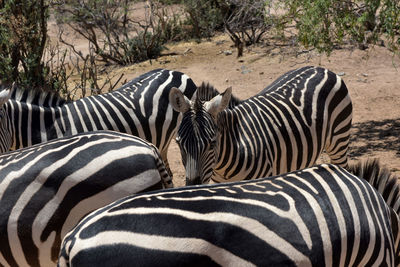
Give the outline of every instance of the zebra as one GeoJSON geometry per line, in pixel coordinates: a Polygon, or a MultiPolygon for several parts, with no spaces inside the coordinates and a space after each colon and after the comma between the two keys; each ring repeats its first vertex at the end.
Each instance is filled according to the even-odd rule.
{"type": "MultiPolygon", "coordinates": [[[[113,92],[84,98],[74,101],[65,101],[46,98],[41,101],[37,100],[25,102],[14,99],[9,99],[9,90],[5,90],[2,94],[3,99],[0,103],[0,112],[8,122],[2,122],[0,136],[0,154],[11,149],[16,149],[47,141],[56,138],[86,132],[100,130],[112,130],[132,134],[155,144],[159,150],[168,170],[169,166],[167,158],[168,147],[173,136],[175,135],[179,113],[174,111],[169,104],[169,92],[172,87],[178,87],[186,97],[191,98],[197,88],[191,78],[181,72],[162,69],[157,69],[146,73],[132,80],[113,92]]],[[[32,96],[28,99],[40,99],[40,97],[32,96]]]]}
{"type": "MultiPolygon", "coordinates": [[[[20,102],[24,102],[36,105],[47,107],[55,107],[63,105],[71,101],[65,99],[54,93],[50,91],[41,91],[22,89],[17,89],[15,83],[12,84],[11,94],[10,98],[20,102]]],[[[1,89],[5,89],[3,85],[1,89]]]]}
{"type": "Polygon", "coordinates": [[[12,123],[9,118],[8,115],[7,110],[4,109],[4,105],[6,105],[11,95],[11,91],[9,90],[3,90],[1,91],[0,92],[0,153],[2,153],[9,150],[9,149],[12,145],[12,123]]]}
{"type": "Polygon", "coordinates": [[[379,159],[375,158],[369,159],[363,161],[361,160],[356,161],[355,163],[349,164],[347,170],[358,177],[364,177],[367,182],[371,184],[382,196],[388,205],[394,210],[396,214],[400,216],[400,186],[399,182],[400,177],[393,173],[391,173],[389,169],[380,165],[379,159]]]}
{"type": "Polygon", "coordinates": [[[118,200],[93,212],[81,220],[77,226],[67,234],[63,241],[58,263],[58,267],[71,266],[128,266],[134,264],[138,266],[197,266],[302,266],[394,266],[399,264],[399,216],[384,201],[381,195],[365,180],[355,176],[340,166],[329,164],[322,164],[282,175],[253,180],[207,185],[198,185],[140,194],[118,200]]]}
{"type": "Polygon", "coordinates": [[[4,153],[0,158],[0,266],[55,266],[58,256],[62,239],[69,230],[83,217],[90,212],[123,197],[140,192],[173,187],[172,181],[165,167],[157,148],[146,141],[128,134],[109,131],[98,131],[79,134],[52,140],[25,148],[4,153]]]}
{"type": "Polygon", "coordinates": [[[170,91],[170,101],[174,109],[184,114],[178,129],[176,140],[179,146],[186,171],[186,185],[208,183],[211,177],[215,182],[236,181],[276,175],[312,166],[324,150],[329,154],[332,163],[344,167],[348,165],[347,154],[352,116],[352,104],[347,87],[340,77],[325,68],[308,66],[291,71],[283,75],[263,90],[254,96],[242,101],[235,97],[231,97],[232,89],[228,88],[221,95],[209,84],[202,84],[198,89],[192,102],[175,88],[170,91]]]}

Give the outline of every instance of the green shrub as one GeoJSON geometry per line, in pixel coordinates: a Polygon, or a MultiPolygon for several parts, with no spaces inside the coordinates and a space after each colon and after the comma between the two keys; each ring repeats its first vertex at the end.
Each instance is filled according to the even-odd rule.
{"type": "Polygon", "coordinates": [[[153,34],[149,32],[141,32],[137,34],[139,35],[134,37],[127,40],[127,47],[126,52],[124,55],[124,61],[129,62],[139,62],[144,61],[148,59],[154,59],[160,56],[161,52],[163,48],[162,42],[162,38],[158,37],[153,34]]]}
{"type": "Polygon", "coordinates": [[[383,1],[379,0],[350,1],[332,0],[301,0],[287,1],[284,2],[286,10],[289,10],[289,14],[284,15],[292,17],[298,31],[298,41],[308,47],[313,47],[321,52],[330,53],[337,46],[347,43],[355,44],[364,49],[370,44],[377,44],[383,38],[388,41],[388,46],[395,50],[399,48],[400,43],[398,38],[400,23],[400,1],[387,0],[383,1]]]}
{"type": "Polygon", "coordinates": [[[224,25],[224,6],[220,0],[183,0],[183,2],[187,15],[185,23],[187,25],[192,25],[191,34],[194,38],[212,37],[217,30],[222,30],[224,25]]]}
{"type": "Polygon", "coordinates": [[[49,82],[49,71],[43,62],[43,55],[45,50],[47,38],[47,20],[49,16],[47,7],[43,0],[5,0],[0,2],[0,80],[5,83],[18,82],[21,86],[25,87],[48,88],[53,86],[49,82]]]}

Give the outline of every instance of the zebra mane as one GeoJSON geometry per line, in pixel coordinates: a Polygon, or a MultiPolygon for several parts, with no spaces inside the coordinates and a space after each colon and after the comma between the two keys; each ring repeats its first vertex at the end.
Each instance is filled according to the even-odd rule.
{"type": "MultiPolygon", "coordinates": [[[[202,100],[202,98],[196,97],[196,94],[195,97],[193,105],[193,109],[195,114],[196,114],[201,111],[203,110],[203,104],[205,100],[202,100]]],[[[212,98],[211,96],[210,100],[212,98]]]]}
{"type": "MultiPolygon", "coordinates": [[[[202,84],[197,88],[195,96],[195,109],[196,111],[196,106],[200,104],[201,106],[201,101],[208,101],[212,99],[214,97],[220,94],[213,86],[208,83],[202,82],[202,84]]],[[[229,103],[227,109],[231,109],[240,104],[241,100],[238,98],[232,95],[229,103]]]]}
{"type": "Polygon", "coordinates": [[[395,174],[390,172],[388,168],[381,166],[377,157],[372,159],[368,159],[364,161],[359,160],[358,162],[349,165],[348,170],[355,175],[365,180],[371,184],[382,196],[388,205],[395,211],[397,215],[400,215],[400,185],[398,179],[400,178],[395,174]]]}
{"type": "Polygon", "coordinates": [[[11,98],[12,99],[20,102],[24,102],[30,104],[37,105],[45,107],[52,107],[61,106],[69,102],[69,101],[61,97],[55,93],[47,91],[32,90],[17,88],[15,88],[12,93],[11,98]]]}

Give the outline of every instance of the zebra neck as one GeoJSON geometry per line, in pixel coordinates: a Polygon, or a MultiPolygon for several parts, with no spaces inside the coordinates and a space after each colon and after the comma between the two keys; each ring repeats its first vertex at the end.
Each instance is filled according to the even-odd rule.
{"type": "Polygon", "coordinates": [[[12,122],[13,144],[13,149],[18,149],[47,141],[59,137],[53,130],[56,122],[56,118],[60,117],[61,112],[61,108],[46,107],[34,104],[11,100],[10,101],[7,107],[9,116],[12,122]]]}
{"type": "Polygon", "coordinates": [[[214,169],[216,176],[224,177],[224,179],[228,179],[229,177],[227,169],[232,161],[234,161],[238,151],[242,149],[247,150],[240,141],[243,137],[242,138],[243,133],[238,120],[237,114],[232,110],[226,109],[219,114],[217,122],[218,131],[219,135],[218,140],[219,147],[218,152],[218,157],[216,165],[214,169]]]}
{"type": "MultiPolygon", "coordinates": [[[[253,129],[258,126],[247,117],[244,110],[242,110],[241,106],[237,106],[236,108],[224,111],[220,113],[217,124],[219,131],[219,142],[218,159],[213,172],[218,176],[222,177],[226,181],[237,181],[254,177],[264,177],[272,175],[273,167],[275,163],[274,152],[273,141],[271,136],[263,134],[267,129],[269,125],[263,125],[264,129],[253,129]]],[[[224,181],[220,179],[214,179],[217,181],[224,181]]]]}

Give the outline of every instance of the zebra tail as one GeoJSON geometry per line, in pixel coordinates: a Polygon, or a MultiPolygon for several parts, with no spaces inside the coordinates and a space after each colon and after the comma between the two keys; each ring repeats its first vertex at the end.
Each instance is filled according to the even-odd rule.
{"type": "Polygon", "coordinates": [[[398,216],[400,216],[400,191],[399,176],[393,173],[387,168],[382,166],[377,158],[370,158],[366,160],[360,160],[354,163],[349,164],[348,171],[352,173],[360,178],[364,179],[370,183],[382,196],[387,204],[393,209],[398,216]]]}
{"type": "Polygon", "coordinates": [[[157,168],[160,174],[161,180],[164,189],[165,188],[172,188],[174,187],[172,179],[172,174],[170,174],[169,169],[170,168],[167,168],[164,162],[158,149],[153,144],[149,143],[153,148],[153,151],[155,156],[157,168]]]}

